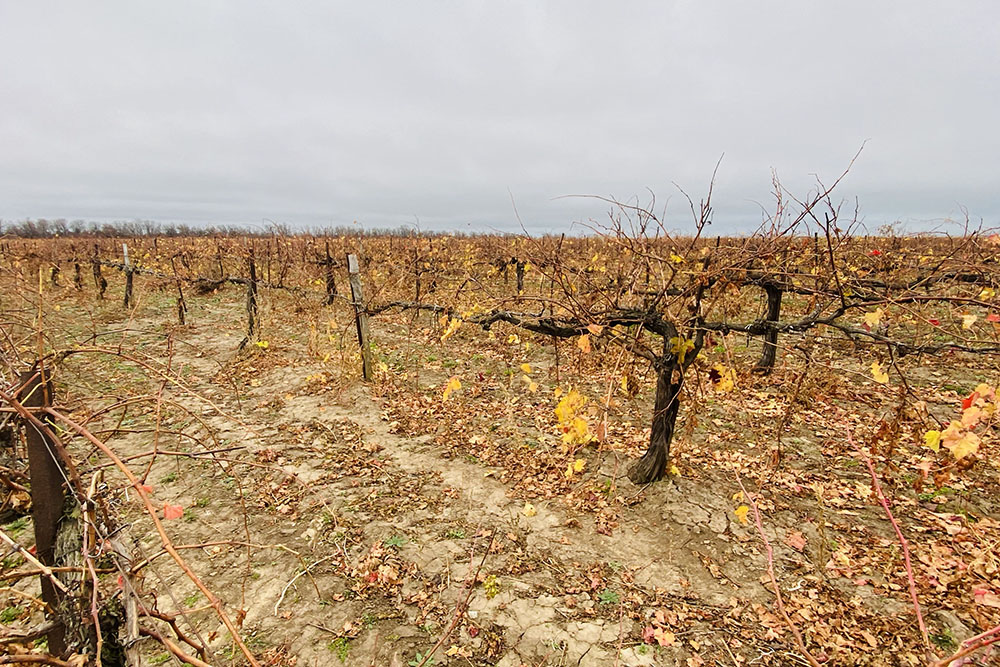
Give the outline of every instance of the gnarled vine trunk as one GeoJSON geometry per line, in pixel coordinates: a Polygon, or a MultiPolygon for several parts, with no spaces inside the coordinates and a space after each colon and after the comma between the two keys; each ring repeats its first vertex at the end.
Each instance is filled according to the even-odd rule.
{"type": "MultiPolygon", "coordinates": [[[[778,332],[772,329],[767,331],[764,337],[764,343],[762,355],[754,369],[755,372],[767,376],[773,369],[776,358],[778,337],[778,332]]],[[[782,297],[782,289],[777,285],[769,283],[763,286],[767,295],[767,312],[765,318],[770,324],[779,322],[782,297]]]]}
{"type": "Polygon", "coordinates": [[[663,359],[657,377],[657,385],[648,451],[629,470],[629,477],[635,484],[645,484],[661,479],[666,472],[670,449],[680,405],[680,393],[683,383],[683,367],[672,355],[663,359]]]}

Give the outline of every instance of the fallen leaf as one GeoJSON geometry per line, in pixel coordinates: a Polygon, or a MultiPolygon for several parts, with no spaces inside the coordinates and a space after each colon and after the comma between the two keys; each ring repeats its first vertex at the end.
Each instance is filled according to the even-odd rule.
{"type": "Polygon", "coordinates": [[[886,384],[889,380],[889,376],[882,368],[880,363],[876,361],[877,362],[872,362],[871,371],[872,376],[875,381],[880,384],[886,384]]]}
{"type": "Polygon", "coordinates": [[[785,537],[785,543],[789,546],[800,552],[803,550],[807,543],[806,539],[800,531],[792,531],[785,537]]]}
{"type": "Polygon", "coordinates": [[[747,516],[749,509],[748,505],[741,505],[733,511],[734,513],[742,524],[748,524],[747,516]]]}

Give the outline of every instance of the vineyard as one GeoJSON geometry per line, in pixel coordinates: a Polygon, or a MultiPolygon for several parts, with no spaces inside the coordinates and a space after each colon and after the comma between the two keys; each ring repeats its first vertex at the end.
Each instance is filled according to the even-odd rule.
{"type": "Polygon", "coordinates": [[[763,227],[744,237],[713,237],[710,204],[693,204],[694,233],[669,235],[651,207],[614,203],[608,218],[580,237],[345,234],[91,235],[1,239],[0,519],[3,543],[0,664],[93,665],[686,665],[997,665],[1000,636],[1000,458],[997,434],[997,385],[1000,381],[1000,236],[968,226],[950,234],[864,236],[831,202],[828,190],[804,201],[782,201],[763,227]]]}

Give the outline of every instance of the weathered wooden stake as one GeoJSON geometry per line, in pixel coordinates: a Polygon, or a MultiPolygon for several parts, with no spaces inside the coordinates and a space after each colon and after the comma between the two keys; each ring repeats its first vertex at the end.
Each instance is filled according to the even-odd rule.
{"type": "Polygon", "coordinates": [[[363,294],[358,255],[348,254],[348,264],[349,280],[352,298],[352,304],[354,308],[359,344],[362,356],[362,373],[365,381],[371,381],[373,377],[373,369],[371,349],[369,339],[368,319],[363,300],[363,294]]]}
{"type": "Polygon", "coordinates": [[[334,262],[330,253],[329,240],[325,240],[325,259],[323,263],[325,267],[325,282],[327,297],[326,295],[325,305],[332,305],[335,301],[337,295],[336,284],[334,269],[334,262]]]}
{"type": "Polygon", "coordinates": [[[181,326],[185,325],[187,308],[182,287],[182,283],[177,273],[175,258],[172,256],[170,261],[173,272],[178,295],[177,300],[177,309],[178,321],[181,326]]]}
{"type": "Polygon", "coordinates": [[[133,304],[133,275],[134,271],[129,259],[128,249],[127,244],[123,244],[124,267],[125,279],[124,308],[130,308],[133,304]]]}
{"type": "MultiPolygon", "coordinates": [[[[65,492],[63,485],[64,472],[56,459],[55,446],[44,432],[26,421],[25,430],[31,486],[32,510],[36,547],[36,556],[45,566],[56,566],[55,549],[58,526],[64,512],[65,492]]],[[[27,371],[20,375],[21,390],[18,398],[25,407],[47,407],[52,405],[53,391],[52,383],[48,380],[42,383],[42,371],[27,371]]],[[[42,600],[55,612],[57,620],[64,597],[47,576],[40,575],[42,600]]],[[[65,627],[61,624],[48,632],[48,651],[54,655],[60,655],[66,651],[65,627]]],[[[40,418],[43,423],[50,424],[48,418],[40,418]]]]}
{"type": "Polygon", "coordinates": [[[92,267],[95,285],[97,292],[97,300],[103,300],[107,287],[107,280],[103,277],[101,267],[99,256],[99,246],[95,242],[94,249],[94,253],[92,261],[92,267]]]}
{"type": "Polygon", "coordinates": [[[246,307],[248,320],[247,325],[247,334],[240,346],[240,350],[248,344],[256,343],[258,341],[260,329],[258,303],[257,299],[258,295],[258,282],[255,261],[254,244],[251,242],[248,258],[247,300],[246,307]]]}

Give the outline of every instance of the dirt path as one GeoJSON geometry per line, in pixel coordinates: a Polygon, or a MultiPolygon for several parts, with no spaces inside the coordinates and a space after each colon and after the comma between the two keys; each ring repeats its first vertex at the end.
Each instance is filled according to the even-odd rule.
{"type": "MultiPolygon", "coordinates": [[[[647,502],[629,510],[613,537],[596,532],[591,520],[560,500],[540,501],[528,512],[488,466],[459,459],[427,438],[397,435],[383,404],[361,385],[340,392],[315,390],[306,379],[322,370],[319,364],[271,365],[238,362],[256,378],[236,402],[223,385],[237,369],[232,361],[239,332],[190,326],[183,334],[188,345],[178,346],[174,363],[186,369],[192,388],[242,423],[218,414],[206,404],[202,415],[221,447],[237,444],[247,449],[225,457],[257,463],[241,478],[248,523],[243,526],[237,466],[160,458],[150,473],[159,500],[186,507],[185,518],[171,526],[178,542],[194,544],[230,540],[282,546],[247,550],[241,546],[218,545],[186,552],[191,562],[235,612],[244,598],[250,645],[299,664],[406,665],[432,646],[449,623],[476,564],[484,562],[465,617],[437,654],[435,664],[658,665],[682,664],[691,649],[680,644],[653,649],[636,641],[644,627],[624,614],[624,605],[641,604],[648,618],[681,613],[675,631],[691,636],[707,650],[723,641],[717,621],[742,605],[767,600],[755,567],[721,569],[718,563],[735,558],[761,566],[747,528],[730,523],[726,502],[693,481],[680,480],[650,489],[647,502]],[[483,561],[487,538],[495,532],[497,542],[483,561]]],[[[187,582],[163,566],[154,566],[149,579],[165,578],[157,588],[162,609],[187,609],[201,632],[225,656],[226,638],[187,582]]],[[[125,455],[149,446],[124,437],[115,443],[125,455]]]]}

